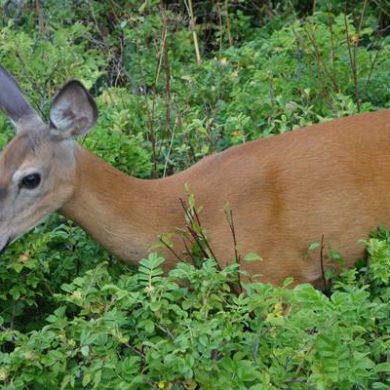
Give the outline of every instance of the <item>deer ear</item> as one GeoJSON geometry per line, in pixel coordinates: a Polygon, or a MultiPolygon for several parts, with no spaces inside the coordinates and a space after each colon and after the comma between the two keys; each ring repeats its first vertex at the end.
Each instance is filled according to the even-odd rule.
{"type": "Polygon", "coordinates": [[[84,134],[95,124],[98,116],[98,112],[96,104],[84,86],[78,80],[72,80],[67,83],[58,93],[55,97],[49,114],[51,125],[51,133],[55,136],[64,139],[77,136],[84,134]]]}
{"type": "Polygon", "coordinates": [[[22,123],[33,120],[41,122],[40,117],[27,101],[23,95],[18,84],[12,76],[0,65],[0,109],[4,111],[11,120],[18,131],[22,128],[22,123]]]}

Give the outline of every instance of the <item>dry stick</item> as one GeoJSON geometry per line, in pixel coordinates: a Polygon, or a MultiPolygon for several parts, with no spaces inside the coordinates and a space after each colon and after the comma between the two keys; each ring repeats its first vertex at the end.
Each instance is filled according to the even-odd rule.
{"type": "Polygon", "coordinates": [[[331,22],[329,25],[330,36],[331,48],[331,56],[332,68],[333,72],[332,75],[333,83],[336,89],[336,93],[340,91],[338,85],[336,75],[336,62],[335,49],[334,36],[334,32],[331,22]]]}
{"type": "Polygon", "coordinates": [[[168,34],[169,20],[165,11],[165,6],[161,2],[164,29],[165,33],[163,49],[163,55],[165,75],[165,106],[166,110],[165,121],[165,130],[166,136],[168,136],[171,120],[171,82],[170,63],[169,59],[167,38],[168,34]]]}
{"type": "Polygon", "coordinates": [[[150,111],[149,106],[147,100],[147,95],[145,95],[145,98],[147,110],[147,119],[148,131],[150,140],[152,147],[153,172],[153,177],[157,177],[157,142],[155,133],[154,128],[154,121],[155,107],[156,93],[154,88],[153,94],[152,107],[150,111]]]}
{"type": "Polygon", "coordinates": [[[321,275],[324,286],[324,287],[325,292],[328,288],[327,281],[325,276],[325,272],[323,260],[324,241],[324,235],[323,233],[321,238],[320,253],[320,257],[321,275]]]}
{"type": "MultiPolygon", "coordinates": [[[[360,37],[360,35],[364,18],[367,5],[367,0],[365,0],[363,5],[363,9],[361,14],[357,31],[358,40],[360,37]]],[[[353,49],[353,55],[355,67],[356,67],[357,59],[356,61],[357,56],[358,44],[359,42],[357,41],[354,46],[353,49]]],[[[358,98],[357,102],[359,113],[360,111],[360,101],[358,98]]],[[[357,86],[355,88],[355,93],[358,93],[357,86]]]]}
{"type": "MultiPolygon", "coordinates": [[[[234,247],[235,256],[235,260],[239,267],[239,271],[241,270],[241,257],[237,249],[237,242],[235,229],[233,216],[233,212],[230,208],[228,218],[228,223],[232,234],[234,247]]],[[[241,294],[243,290],[242,288],[241,277],[241,276],[240,272],[238,272],[238,284],[240,291],[241,294]]]]}
{"type": "Polygon", "coordinates": [[[145,93],[145,98],[147,110],[147,114],[148,120],[147,119],[149,137],[152,145],[153,172],[153,176],[156,177],[157,175],[157,140],[154,128],[156,104],[156,87],[157,83],[160,73],[162,62],[162,52],[163,54],[162,48],[165,43],[166,35],[166,31],[163,29],[160,49],[159,54],[159,59],[156,65],[156,69],[155,74],[154,83],[152,87],[153,94],[151,111],[149,107],[147,100],[147,96],[145,93]]]}
{"type": "MultiPolygon", "coordinates": [[[[153,89],[153,94],[152,107],[150,111],[148,108],[148,130],[149,136],[152,146],[153,171],[153,176],[156,177],[157,175],[157,140],[156,135],[154,129],[155,111],[156,101],[156,88],[158,80],[161,70],[163,58],[164,48],[166,44],[167,34],[167,25],[163,23],[163,28],[160,47],[158,61],[156,67],[153,89]]],[[[147,98],[145,94],[146,103],[147,102],[147,98]]]]}
{"type": "Polygon", "coordinates": [[[218,23],[220,31],[219,38],[219,50],[222,50],[223,44],[223,38],[222,40],[223,34],[222,35],[223,28],[222,21],[221,10],[219,2],[219,0],[216,0],[216,6],[218,17],[218,23]]]}
{"type": "Polygon", "coordinates": [[[353,78],[355,93],[355,98],[357,106],[358,112],[360,112],[360,104],[358,90],[357,70],[356,67],[356,54],[355,52],[355,56],[352,51],[349,32],[348,25],[347,17],[345,13],[344,16],[344,20],[346,32],[346,36],[348,51],[351,66],[351,70],[353,78]]]}
{"type": "Polygon", "coordinates": [[[361,31],[364,18],[368,0],[365,0],[363,5],[363,9],[361,14],[359,22],[358,30],[357,32],[359,36],[361,31]]]}
{"type": "Polygon", "coordinates": [[[233,46],[233,39],[231,33],[230,19],[228,9],[228,0],[225,0],[225,5],[226,23],[227,31],[228,35],[229,45],[232,46],[233,46]]]}
{"type": "Polygon", "coordinates": [[[43,34],[45,29],[44,17],[43,16],[41,0],[36,0],[35,2],[36,8],[36,12],[38,17],[39,29],[40,33],[43,34]]]}
{"type": "Polygon", "coordinates": [[[164,23],[164,17],[163,20],[163,28],[161,36],[161,42],[160,46],[159,55],[158,54],[159,59],[156,68],[154,83],[155,87],[157,85],[158,79],[160,75],[161,70],[163,61],[163,57],[164,49],[166,45],[167,33],[167,24],[164,23]]]}
{"type": "Polygon", "coordinates": [[[190,28],[192,32],[195,50],[196,56],[196,60],[197,64],[201,64],[201,58],[199,49],[198,40],[197,34],[195,28],[196,21],[194,17],[193,11],[192,0],[184,0],[184,3],[186,7],[190,20],[190,28]]]}
{"type": "Polygon", "coordinates": [[[241,257],[238,252],[237,247],[237,243],[235,230],[233,216],[233,212],[230,208],[229,213],[227,216],[227,220],[232,234],[234,247],[235,257],[236,262],[240,265],[241,259],[241,257]]]}

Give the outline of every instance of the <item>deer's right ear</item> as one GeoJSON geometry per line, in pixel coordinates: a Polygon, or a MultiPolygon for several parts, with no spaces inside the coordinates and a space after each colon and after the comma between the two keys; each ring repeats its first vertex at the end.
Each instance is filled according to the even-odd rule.
{"type": "Polygon", "coordinates": [[[12,76],[0,65],[0,109],[5,112],[8,117],[10,118],[17,130],[17,131],[21,129],[21,124],[26,120],[37,120],[41,121],[40,117],[27,101],[23,95],[18,84],[12,76]]]}
{"type": "Polygon", "coordinates": [[[74,137],[84,134],[95,124],[98,116],[98,112],[96,104],[93,99],[89,94],[86,88],[78,80],[72,80],[63,87],[55,97],[50,111],[51,133],[56,137],[63,139],[74,137]]]}

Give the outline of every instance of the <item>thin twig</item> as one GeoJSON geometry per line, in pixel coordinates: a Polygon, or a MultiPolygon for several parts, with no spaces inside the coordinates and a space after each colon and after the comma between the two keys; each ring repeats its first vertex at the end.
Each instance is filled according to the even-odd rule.
{"type": "Polygon", "coordinates": [[[225,0],[225,9],[226,25],[228,37],[229,45],[232,46],[233,46],[233,39],[231,33],[230,19],[229,15],[228,6],[228,0],[225,0]]]}
{"type": "Polygon", "coordinates": [[[164,33],[163,52],[163,57],[165,76],[165,134],[167,138],[171,125],[171,82],[170,63],[169,58],[168,43],[167,39],[168,35],[169,20],[167,16],[164,4],[161,1],[161,10],[163,18],[163,26],[165,34],[164,33]]]}
{"type": "Polygon", "coordinates": [[[351,46],[351,42],[349,33],[348,22],[346,14],[344,14],[345,31],[348,51],[353,79],[355,94],[355,98],[357,106],[358,112],[360,112],[360,101],[358,91],[357,66],[356,68],[356,54],[355,50],[352,50],[351,46]]]}
{"type": "Polygon", "coordinates": [[[322,234],[320,248],[320,257],[321,275],[324,286],[324,287],[325,292],[328,288],[327,282],[325,274],[324,263],[323,257],[324,245],[324,234],[322,234]]]}
{"type": "Polygon", "coordinates": [[[227,211],[228,211],[227,219],[228,221],[229,227],[231,231],[233,239],[234,250],[235,256],[235,260],[238,265],[238,270],[239,268],[238,275],[238,284],[240,292],[241,294],[243,290],[242,286],[240,270],[241,270],[241,257],[238,251],[237,246],[237,242],[235,228],[232,209],[229,208],[227,211]]]}
{"type": "Polygon", "coordinates": [[[165,161],[163,173],[163,177],[166,177],[168,165],[170,159],[170,155],[173,147],[174,137],[175,135],[176,123],[175,123],[172,130],[171,135],[170,143],[169,146],[168,151],[165,157],[165,161]]]}
{"type": "Polygon", "coordinates": [[[161,234],[159,237],[159,241],[174,255],[179,262],[183,261],[182,260],[179,256],[169,244],[169,243],[165,241],[163,236],[161,234]]]}
{"type": "Polygon", "coordinates": [[[217,263],[217,267],[219,271],[221,268],[214,253],[202,228],[199,216],[195,208],[188,208],[186,204],[181,197],[179,200],[186,216],[188,221],[186,225],[187,230],[200,250],[204,258],[213,258],[217,263]],[[194,228],[194,223],[196,223],[199,228],[199,233],[194,228]],[[203,244],[205,247],[204,249],[203,244]]]}
{"type": "Polygon", "coordinates": [[[39,30],[42,35],[45,33],[45,23],[42,8],[41,0],[37,0],[35,1],[37,17],[38,17],[39,30]]]}
{"type": "Polygon", "coordinates": [[[184,0],[184,4],[185,4],[190,21],[190,28],[192,32],[195,50],[197,64],[201,64],[201,58],[199,49],[198,38],[197,33],[195,28],[196,22],[193,11],[192,0],[184,0]]]}

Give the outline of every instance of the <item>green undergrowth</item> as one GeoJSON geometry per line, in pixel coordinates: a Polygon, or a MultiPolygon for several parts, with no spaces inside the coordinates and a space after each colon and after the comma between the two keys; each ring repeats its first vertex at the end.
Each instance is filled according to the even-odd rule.
{"type": "MultiPolygon", "coordinates": [[[[0,381],[5,389],[65,389],[69,388],[120,389],[333,389],[388,389],[390,385],[390,286],[390,233],[382,228],[366,243],[369,256],[367,265],[345,271],[333,283],[329,297],[306,283],[295,287],[274,287],[268,284],[254,283],[246,285],[241,295],[231,293],[231,282],[236,280],[237,268],[235,264],[219,271],[214,260],[205,260],[199,270],[190,264],[180,263],[165,277],[161,270],[162,258],[155,254],[143,259],[135,272],[104,262],[61,286],[53,296],[53,308],[35,331],[21,331],[22,325],[11,328],[5,317],[1,317],[0,349],[0,381]]],[[[12,271],[18,279],[25,274],[43,272],[32,259],[20,260],[7,265],[7,276],[12,271]]]]}

